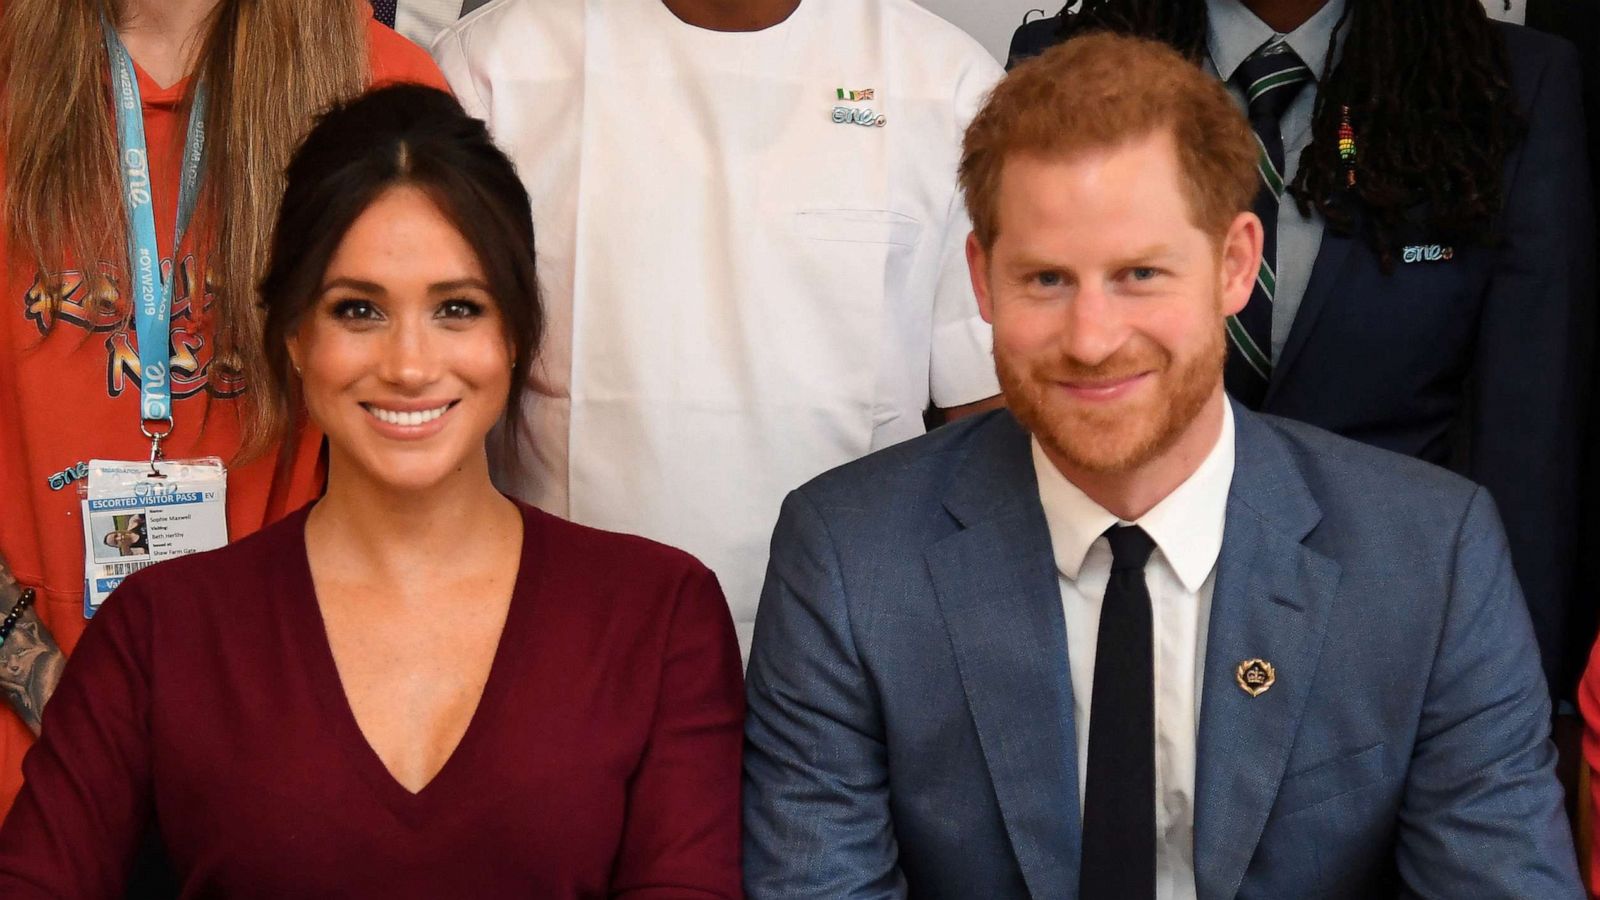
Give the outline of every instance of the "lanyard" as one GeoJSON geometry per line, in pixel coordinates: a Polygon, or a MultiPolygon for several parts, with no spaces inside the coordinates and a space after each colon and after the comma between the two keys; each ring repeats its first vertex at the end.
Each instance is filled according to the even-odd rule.
{"type": "MultiPolygon", "coordinates": [[[[170,318],[173,287],[171,279],[163,277],[155,225],[148,150],[140,93],[131,55],[109,23],[103,23],[113,82],[114,103],[119,140],[118,159],[128,218],[129,282],[132,292],[140,371],[140,429],[152,442],[152,461],[160,456],[160,443],[174,427],[170,380],[170,318]],[[165,421],[166,429],[151,431],[150,424],[165,421]]],[[[180,177],[180,192],[173,246],[175,279],[178,251],[197,204],[204,161],[205,137],[205,87],[203,82],[196,87],[188,123],[180,177]]]]}

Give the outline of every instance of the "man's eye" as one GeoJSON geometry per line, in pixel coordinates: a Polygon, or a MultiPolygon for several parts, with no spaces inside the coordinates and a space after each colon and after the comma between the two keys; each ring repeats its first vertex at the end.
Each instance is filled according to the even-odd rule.
{"type": "Polygon", "coordinates": [[[370,301],[357,299],[348,299],[340,301],[334,305],[332,312],[335,318],[355,321],[369,320],[377,318],[377,309],[370,301]]]}
{"type": "Polygon", "coordinates": [[[1035,276],[1035,280],[1040,286],[1047,287],[1054,287],[1062,285],[1065,282],[1060,272],[1046,271],[1048,272],[1042,272],[1035,276]]]}
{"type": "Polygon", "coordinates": [[[1130,270],[1130,276],[1137,281],[1144,281],[1152,279],[1159,274],[1159,270],[1152,267],[1136,267],[1130,270]]]}
{"type": "Polygon", "coordinates": [[[463,299],[454,299],[443,302],[440,307],[437,314],[440,318],[453,319],[470,319],[482,316],[484,309],[483,305],[475,301],[463,299]]]}

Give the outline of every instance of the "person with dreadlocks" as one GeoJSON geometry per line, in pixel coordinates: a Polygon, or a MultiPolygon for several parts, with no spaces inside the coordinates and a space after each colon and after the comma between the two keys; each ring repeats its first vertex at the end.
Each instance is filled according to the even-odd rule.
{"type": "Polygon", "coordinates": [[[1075,34],[1102,29],[1160,39],[1226,80],[1260,136],[1262,188],[1255,209],[1268,225],[1261,279],[1248,307],[1229,321],[1228,391],[1253,409],[1305,421],[1365,442],[1454,468],[1488,487],[1504,518],[1518,575],[1534,621],[1548,684],[1557,699],[1569,698],[1592,635],[1574,628],[1576,496],[1595,282],[1593,228],[1578,59],[1568,42],[1488,18],[1479,0],[1085,0],[1077,12],[1027,24],[1013,39],[1013,63],[1075,34]]]}

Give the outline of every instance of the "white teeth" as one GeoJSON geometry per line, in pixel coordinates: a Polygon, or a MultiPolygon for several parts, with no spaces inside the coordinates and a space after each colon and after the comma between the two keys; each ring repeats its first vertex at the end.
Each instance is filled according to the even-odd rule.
{"type": "Polygon", "coordinates": [[[399,426],[418,426],[432,421],[440,417],[450,408],[450,403],[434,409],[421,411],[394,411],[385,409],[372,405],[364,405],[365,409],[376,418],[388,424],[399,426]]]}

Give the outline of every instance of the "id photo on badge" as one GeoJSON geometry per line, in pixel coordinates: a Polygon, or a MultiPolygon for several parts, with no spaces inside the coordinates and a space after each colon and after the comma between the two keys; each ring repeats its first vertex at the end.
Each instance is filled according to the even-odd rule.
{"type": "Polygon", "coordinates": [[[106,512],[93,514],[90,521],[91,532],[93,536],[94,560],[98,563],[112,563],[131,557],[148,556],[150,552],[146,516],[142,513],[122,513],[106,512]]]}

